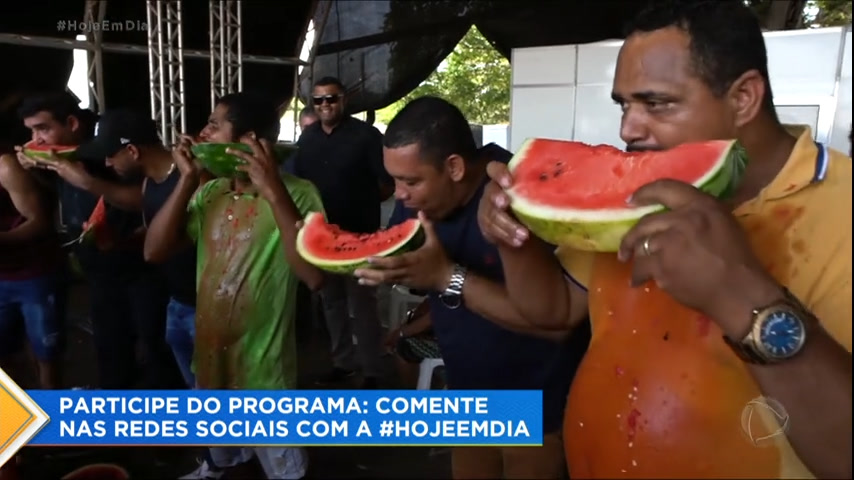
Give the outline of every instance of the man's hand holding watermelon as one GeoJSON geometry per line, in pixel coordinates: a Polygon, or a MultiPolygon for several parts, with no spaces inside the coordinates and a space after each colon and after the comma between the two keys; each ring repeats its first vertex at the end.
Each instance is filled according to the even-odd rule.
{"type": "MultiPolygon", "coordinates": [[[[650,280],[681,303],[716,319],[734,319],[734,325],[720,325],[723,330],[734,338],[741,338],[745,333],[744,316],[731,313],[744,311],[744,305],[767,303],[780,296],[782,290],[768,275],[752,251],[738,223],[726,207],[715,198],[690,185],[670,180],[663,180],[643,186],[628,200],[632,206],[665,205],[667,211],[646,216],[632,228],[624,238],[618,256],[623,261],[632,260],[632,281],[635,286],[641,286],[650,280]]],[[[507,210],[511,200],[505,192],[512,184],[512,177],[505,164],[494,162],[487,167],[491,179],[479,208],[479,224],[486,238],[503,248],[521,248],[530,234],[507,210]]]]}
{"type": "Polygon", "coordinates": [[[55,172],[64,180],[70,184],[82,189],[88,189],[92,177],[86,170],[82,162],[67,160],[58,157],[53,153],[50,158],[49,163],[45,163],[44,168],[55,172]]]}
{"type": "Polygon", "coordinates": [[[359,284],[375,286],[382,284],[400,284],[416,290],[444,291],[447,287],[453,272],[453,266],[436,234],[432,223],[423,212],[418,212],[418,218],[425,233],[425,242],[419,249],[401,255],[369,259],[370,267],[357,270],[353,273],[359,278],[359,284]]]}
{"type": "Polygon", "coordinates": [[[227,149],[227,153],[231,154],[243,160],[245,164],[236,168],[246,173],[253,184],[267,201],[273,203],[279,199],[289,195],[281,179],[273,147],[268,141],[263,139],[259,142],[253,135],[248,135],[241,139],[241,143],[248,145],[252,150],[251,154],[239,150],[227,149]]]}

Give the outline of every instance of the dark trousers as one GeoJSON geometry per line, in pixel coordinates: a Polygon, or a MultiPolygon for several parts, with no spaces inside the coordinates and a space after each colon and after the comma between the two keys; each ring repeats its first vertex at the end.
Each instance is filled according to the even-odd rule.
{"type": "Polygon", "coordinates": [[[91,276],[89,282],[93,333],[101,389],[166,389],[185,388],[176,361],[165,339],[167,307],[169,296],[160,278],[155,274],[146,272],[129,278],[117,278],[110,276],[91,276]]]}

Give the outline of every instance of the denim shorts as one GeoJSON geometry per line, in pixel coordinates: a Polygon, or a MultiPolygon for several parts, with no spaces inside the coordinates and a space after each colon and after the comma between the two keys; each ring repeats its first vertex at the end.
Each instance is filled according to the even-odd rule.
{"type": "Polygon", "coordinates": [[[34,354],[39,361],[51,361],[57,356],[60,334],[57,306],[57,294],[60,287],[56,277],[52,274],[24,280],[0,280],[0,358],[15,353],[20,345],[20,328],[22,324],[34,354]]]}

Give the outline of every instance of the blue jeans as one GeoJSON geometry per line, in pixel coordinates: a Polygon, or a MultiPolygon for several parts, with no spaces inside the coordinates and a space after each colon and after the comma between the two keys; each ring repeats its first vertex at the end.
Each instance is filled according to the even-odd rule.
{"type": "Polygon", "coordinates": [[[40,361],[47,362],[54,360],[58,352],[60,333],[57,308],[58,280],[53,274],[24,280],[0,280],[0,358],[16,351],[18,346],[20,321],[22,320],[35,357],[40,361]]]}
{"type": "Polygon", "coordinates": [[[194,349],[195,325],[195,307],[190,306],[171,298],[167,307],[166,341],[170,346],[186,383],[189,388],[193,388],[195,384],[195,379],[191,368],[194,349]]]}

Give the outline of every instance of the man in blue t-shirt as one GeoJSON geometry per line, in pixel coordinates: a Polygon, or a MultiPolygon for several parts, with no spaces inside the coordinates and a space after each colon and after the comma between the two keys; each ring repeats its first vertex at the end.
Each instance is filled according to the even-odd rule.
{"type": "Polygon", "coordinates": [[[477,221],[478,203],[487,182],[486,165],[489,160],[509,161],[511,153],[491,143],[478,151],[468,123],[458,108],[436,97],[421,97],[409,103],[389,124],[384,137],[384,166],[395,181],[396,207],[389,224],[399,223],[417,214],[425,226],[426,243],[416,251],[396,257],[375,260],[369,268],[355,272],[363,284],[400,284],[428,293],[433,327],[445,364],[448,387],[454,389],[526,389],[543,391],[543,446],[539,448],[456,448],[451,463],[454,478],[562,478],[565,472],[561,433],[562,415],[571,380],[589,341],[589,329],[574,332],[570,339],[565,332],[537,332],[510,304],[504,286],[502,265],[497,250],[482,237],[477,221]]]}

